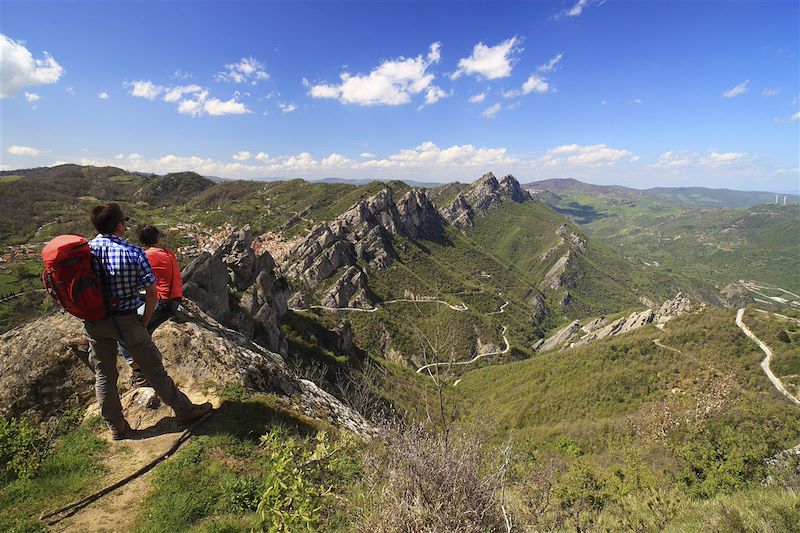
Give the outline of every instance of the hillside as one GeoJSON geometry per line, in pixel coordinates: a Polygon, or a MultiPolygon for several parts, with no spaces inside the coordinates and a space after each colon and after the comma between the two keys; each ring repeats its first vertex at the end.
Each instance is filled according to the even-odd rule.
{"type": "Polygon", "coordinates": [[[752,279],[788,288],[800,289],[800,272],[790,266],[800,251],[800,208],[796,205],[755,205],[774,203],[774,194],[692,188],[639,190],[586,184],[572,180],[552,180],[531,184],[532,190],[542,191],[535,196],[575,222],[590,236],[607,243],[624,256],[645,266],[677,275],[703,280],[721,288],[742,279],[752,279]]]}

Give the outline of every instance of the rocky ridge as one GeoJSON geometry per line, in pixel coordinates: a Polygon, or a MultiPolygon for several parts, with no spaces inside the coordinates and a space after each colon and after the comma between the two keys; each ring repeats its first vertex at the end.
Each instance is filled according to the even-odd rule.
{"type": "MultiPolygon", "coordinates": [[[[238,384],[250,390],[277,395],[290,408],[312,418],[324,421],[362,436],[372,435],[375,431],[364,418],[310,381],[298,378],[289,371],[282,356],[253,342],[244,335],[222,325],[192,302],[188,300],[176,320],[168,321],[156,330],[153,339],[162,352],[165,368],[183,390],[190,394],[203,390],[210,382],[217,391],[227,384],[238,384]]],[[[0,337],[0,416],[23,416],[42,421],[76,406],[86,406],[94,401],[94,376],[88,365],[81,361],[81,352],[67,344],[64,339],[78,337],[83,333],[81,321],[67,314],[52,314],[14,329],[0,337]]],[[[129,372],[120,357],[119,367],[123,375],[129,372]]]]}
{"type": "Polygon", "coordinates": [[[582,323],[577,319],[547,339],[541,339],[533,348],[541,352],[585,345],[594,341],[626,333],[640,328],[648,324],[654,323],[659,327],[676,316],[692,312],[694,307],[688,297],[680,291],[673,299],[665,301],[658,309],[647,309],[632,313],[626,317],[622,317],[610,322],[602,316],[582,323]]]}
{"type": "Polygon", "coordinates": [[[382,269],[388,267],[397,256],[393,248],[393,237],[398,235],[413,239],[422,237],[435,238],[440,237],[445,223],[434,205],[422,190],[410,190],[395,202],[393,189],[387,187],[376,194],[361,201],[332,221],[323,223],[315,227],[307,237],[296,246],[292,253],[294,260],[288,265],[287,274],[298,281],[312,290],[346,266],[345,272],[324,295],[322,305],[333,307],[346,307],[352,304],[362,307],[371,307],[376,299],[366,286],[366,273],[361,265],[365,264],[373,268],[382,269]]]}
{"type": "Polygon", "coordinates": [[[460,193],[451,204],[440,211],[444,219],[454,226],[463,228],[472,227],[475,215],[484,213],[493,206],[499,204],[505,199],[509,199],[514,202],[521,203],[532,198],[530,194],[524,190],[512,175],[503,176],[499,181],[490,171],[476,181],[466,193],[460,193]]]}
{"type": "Polygon", "coordinates": [[[567,281],[565,275],[570,266],[574,265],[576,254],[585,253],[587,245],[586,240],[581,236],[569,230],[565,223],[555,230],[555,234],[559,237],[559,241],[542,255],[540,259],[542,263],[545,263],[566,246],[566,251],[556,260],[545,275],[540,285],[540,289],[548,288],[552,290],[557,290],[567,286],[567,281]]]}
{"type": "Polygon", "coordinates": [[[195,302],[198,307],[218,321],[231,327],[270,350],[285,354],[287,350],[287,342],[280,332],[279,322],[288,309],[287,301],[288,285],[285,279],[277,274],[274,261],[268,252],[257,255],[252,247],[253,237],[250,227],[246,226],[232,234],[213,254],[205,252],[192,261],[182,272],[184,283],[184,295],[195,302]]]}

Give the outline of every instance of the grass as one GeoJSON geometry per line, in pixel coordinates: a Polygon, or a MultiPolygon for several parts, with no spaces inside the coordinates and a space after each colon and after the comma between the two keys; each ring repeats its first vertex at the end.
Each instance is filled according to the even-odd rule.
{"type": "Polygon", "coordinates": [[[45,511],[52,510],[92,492],[102,485],[105,469],[102,463],[102,458],[108,447],[106,442],[97,438],[102,427],[97,418],[86,422],[77,429],[61,438],[33,476],[26,479],[18,479],[0,488],[0,531],[45,531],[36,518],[45,511]]]}
{"type": "Polygon", "coordinates": [[[22,175],[4,175],[0,176],[0,183],[13,183],[22,179],[22,175]]]}

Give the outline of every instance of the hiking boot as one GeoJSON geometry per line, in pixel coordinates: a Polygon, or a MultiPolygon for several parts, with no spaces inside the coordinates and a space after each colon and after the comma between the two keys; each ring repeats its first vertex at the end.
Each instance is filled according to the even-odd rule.
{"type": "Polygon", "coordinates": [[[130,381],[130,389],[133,389],[143,387],[148,387],[150,386],[148,382],[141,369],[132,369],[130,381]]]}
{"type": "Polygon", "coordinates": [[[133,438],[135,436],[135,432],[126,421],[124,427],[118,430],[114,429],[111,430],[112,440],[117,441],[129,439],[133,438]]]}
{"type": "Polygon", "coordinates": [[[189,410],[181,413],[176,413],[176,419],[180,422],[188,422],[200,418],[212,410],[213,407],[210,401],[202,404],[193,404],[189,410]]]}

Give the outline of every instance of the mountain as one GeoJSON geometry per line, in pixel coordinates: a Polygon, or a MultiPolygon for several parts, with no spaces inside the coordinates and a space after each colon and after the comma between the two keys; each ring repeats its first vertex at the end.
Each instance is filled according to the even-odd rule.
{"type": "Polygon", "coordinates": [[[745,191],[726,189],[713,189],[702,187],[659,187],[644,189],[637,189],[620,186],[610,186],[585,183],[574,179],[568,178],[543,180],[526,184],[525,188],[535,193],[546,192],[558,194],[564,193],[570,196],[589,194],[605,198],[610,203],[614,201],[619,203],[630,202],[659,202],[669,205],[699,208],[723,207],[732,208],[741,208],[764,204],[775,204],[777,194],[780,205],[785,195],[787,205],[800,205],[800,197],[796,194],[784,194],[760,191],[745,191]]]}
{"type": "Polygon", "coordinates": [[[647,267],[701,280],[721,288],[742,279],[755,280],[791,289],[800,289],[800,272],[791,266],[800,252],[800,217],[798,213],[798,197],[789,196],[789,204],[774,205],[775,193],[732,191],[723,189],[683,188],[663,188],[638,190],[622,187],[585,184],[574,180],[548,180],[527,186],[534,196],[575,222],[589,236],[607,243],[622,255],[647,267]]]}

